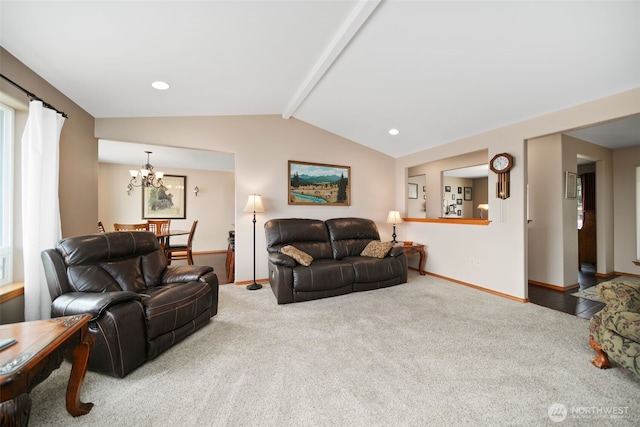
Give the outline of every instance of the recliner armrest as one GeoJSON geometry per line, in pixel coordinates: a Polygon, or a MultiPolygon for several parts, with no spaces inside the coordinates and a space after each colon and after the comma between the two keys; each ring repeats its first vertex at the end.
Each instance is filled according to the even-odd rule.
{"type": "Polygon", "coordinates": [[[162,284],[173,283],[184,283],[198,281],[205,275],[208,273],[213,272],[213,268],[209,266],[198,266],[194,265],[180,266],[176,266],[168,265],[163,273],[161,281],[162,284]]]}
{"type": "Polygon", "coordinates": [[[280,265],[293,268],[296,266],[296,261],[291,257],[287,255],[280,253],[269,253],[268,258],[271,263],[275,265],[280,265]]]}
{"type": "Polygon", "coordinates": [[[405,253],[404,252],[403,248],[398,246],[393,246],[387,255],[387,256],[396,257],[400,256],[405,253]]]}
{"type": "Polygon", "coordinates": [[[127,301],[140,300],[141,296],[136,293],[128,291],[118,291],[116,292],[94,293],[77,292],[67,293],[60,296],[53,301],[51,307],[51,313],[53,317],[65,316],[86,313],[90,313],[94,319],[98,318],[102,312],[112,305],[127,301]]]}

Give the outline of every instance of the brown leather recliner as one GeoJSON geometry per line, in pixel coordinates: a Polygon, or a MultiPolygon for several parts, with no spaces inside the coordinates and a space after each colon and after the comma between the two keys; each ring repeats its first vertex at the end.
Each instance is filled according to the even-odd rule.
{"type": "Polygon", "coordinates": [[[88,369],[122,378],[148,360],[152,359],[208,322],[217,313],[218,297],[218,279],[211,266],[169,266],[156,237],[152,232],[120,231],[69,237],[57,243],[55,249],[44,250],[41,255],[52,300],[51,312],[52,318],[89,312],[93,317],[89,325],[89,331],[95,338],[88,364],[88,369]]]}
{"type": "Polygon", "coordinates": [[[265,230],[268,255],[269,281],[273,292],[279,304],[304,301],[346,294],[351,292],[377,289],[407,282],[407,260],[402,247],[393,247],[383,259],[360,255],[371,241],[379,241],[380,237],[375,222],[369,219],[359,218],[338,218],[326,220],[286,218],[269,220],[265,224],[265,230]],[[304,266],[282,252],[283,247],[291,245],[314,258],[310,266],[304,266]]]}

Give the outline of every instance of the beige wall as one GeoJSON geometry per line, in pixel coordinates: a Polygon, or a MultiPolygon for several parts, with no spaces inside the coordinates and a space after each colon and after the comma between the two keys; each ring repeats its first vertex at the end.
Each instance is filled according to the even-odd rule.
{"type": "Polygon", "coordinates": [[[294,217],[326,219],[336,217],[362,216],[375,220],[384,239],[391,239],[391,226],[385,223],[388,211],[394,208],[395,185],[393,173],[394,160],[390,157],[295,119],[284,120],[279,116],[184,117],[121,119],[96,119],[96,138],[220,151],[235,153],[236,166],[235,179],[236,281],[248,281],[253,279],[253,232],[252,215],[243,211],[248,195],[254,193],[262,194],[267,213],[257,215],[256,230],[256,275],[258,279],[267,277],[267,258],[263,225],[268,218],[294,217]],[[351,189],[352,205],[348,207],[330,206],[289,206],[287,200],[287,160],[309,161],[328,164],[347,165],[351,167],[351,189]]]}
{"type": "Polygon", "coordinates": [[[614,233],[615,247],[614,270],[618,272],[640,275],[640,266],[633,265],[632,261],[637,259],[636,237],[639,231],[636,225],[636,215],[640,215],[636,208],[635,198],[636,188],[635,168],[640,165],[640,145],[630,148],[615,150],[613,154],[613,196],[615,201],[614,218],[614,233]]]}
{"type": "MultiPolygon", "coordinates": [[[[489,214],[491,222],[489,226],[477,226],[431,223],[403,223],[404,238],[426,244],[428,252],[427,270],[431,272],[520,298],[527,298],[527,238],[526,205],[527,163],[526,140],[553,134],[626,116],[640,112],[640,88],[629,91],[514,124],[449,143],[408,155],[397,159],[396,166],[396,203],[400,205],[406,196],[407,169],[416,165],[465,153],[488,149],[490,158],[498,153],[506,152],[514,156],[514,167],[511,171],[511,198],[502,201],[490,193],[489,202],[489,214]]],[[[490,172],[488,188],[495,188],[496,175],[490,172]]]]}
{"type": "MultiPolygon", "coordinates": [[[[228,233],[233,227],[234,221],[235,181],[233,172],[167,168],[157,168],[169,175],[186,175],[186,219],[172,219],[171,229],[189,230],[193,221],[199,220],[193,242],[193,249],[197,252],[226,250],[228,233]],[[193,190],[196,185],[200,189],[197,198],[193,190]]],[[[100,163],[99,167],[98,210],[100,219],[108,231],[113,231],[113,223],[131,223],[146,222],[142,215],[141,188],[135,188],[129,196],[125,190],[130,178],[129,169],[138,169],[140,165],[128,165],[100,163]]],[[[176,243],[187,239],[177,238],[176,243]]]]}
{"type": "MultiPolygon", "coordinates": [[[[528,278],[533,281],[565,287],[564,270],[563,221],[559,220],[563,217],[562,141],[560,133],[550,136],[529,140],[527,145],[528,155],[529,211],[531,221],[528,225],[528,278]]],[[[577,277],[577,254],[573,265],[576,269],[577,277]]],[[[565,284],[569,286],[575,282],[565,284]]]]}
{"type": "MultiPolygon", "coordinates": [[[[65,121],[60,138],[60,174],[59,189],[62,229],[63,237],[93,232],[97,221],[97,189],[98,167],[97,163],[98,151],[97,140],[94,136],[94,118],[6,51],[0,47],[0,61],[2,74],[67,114],[69,118],[65,121]]],[[[19,92],[8,83],[0,78],[0,91],[11,93],[25,100],[27,96],[19,92]]],[[[21,131],[16,130],[16,136],[20,141],[21,131]]]]}
{"type": "MultiPolygon", "coordinates": [[[[65,121],[60,138],[60,171],[59,190],[62,232],[64,237],[95,231],[98,216],[97,189],[98,166],[97,159],[97,141],[94,137],[94,121],[93,117],[19,61],[0,46],[0,68],[3,75],[66,113],[69,118],[65,121]]],[[[14,206],[14,281],[21,281],[23,277],[21,204],[20,189],[20,142],[28,108],[28,99],[26,95],[4,80],[0,78],[0,92],[4,101],[9,100],[13,101],[10,106],[16,109],[15,149],[14,206]]],[[[4,319],[9,317],[19,319],[25,315],[14,311],[24,307],[13,300],[1,305],[4,319]]]]}

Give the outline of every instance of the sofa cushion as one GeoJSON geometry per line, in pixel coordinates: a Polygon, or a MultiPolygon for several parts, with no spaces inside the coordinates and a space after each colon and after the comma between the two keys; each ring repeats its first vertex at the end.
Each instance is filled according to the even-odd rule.
{"type": "Polygon", "coordinates": [[[343,261],[351,264],[354,271],[355,277],[354,281],[357,283],[364,283],[379,282],[398,277],[402,277],[405,267],[402,260],[396,257],[388,257],[381,259],[375,257],[361,256],[343,258],[343,261]]]}
{"type": "Polygon", "coordinates": [[[291,245],[288,245],[281,248],[281,253],[291,257],[297,261],[300,264],[308,267],[313,261],[313,257],[291,245]]]}
{"type": "Polygon", "coordinates": [[[616,312],[612,315],[605,318],[602,321],[603,326],[611,330],[625,338],[640,343],[640,313],[625,311],[620,312],[616,312]]]}
{"type": "Polygon", "coordinates": [[[92,264],[91,265],[69,266],[67,270],[67,276],[71,289],[76,292],[97,292],[95,293],[122,291],[122,290],[116,281],[111,275],[98,265],[92,264]]]}
{"type": "Polygon", "coordinates": [[[102,263],[100,265],[103,269],[113,277],[123,291],[139,292],[143,290],[147,287],[143,278],[141,268],[141,261],[140,257],[135,257],[127,259],[102,263]]]}
{"type": "Polygon", "coordinates": [[[370,241],[374,240],[379,241],[380,237],[375,222],[371,220],[362,218],[338,218],[326,220],[326,225],[329,232],[331,247],[334,259],[339,260],[345,257],[355,256],[359,256],[370,241]]]}
{"type": "Polygon", "coordinates": [[[161,335],[175,330],[192,321],[203,312],[210,310],[212,299],[212,291],[210,285],[206,282],[198,282],[194,282],[170,284],[149,288],[141,293],[147,327],[147,342],[161,335]]]}
{"type": "Polygon", "coordinates": [[[294,291],[303,292],[328,290],[340,288],[353,283],[355,278],[353,268],[350,263],[332,260],[316,260],[313,264],[308,267],[304,267],[298,266],[293,269],[293,287],[294,291]]]}
{"type": "Polygon", "coordinates": [[[394,244],[390,242],[370,241],[360,255],[362,256],[379,258],[381,259],[385,257],[390,251],[394,244]]]}
{"type": "Polygon", "coordinates": [[[280,253],[282,246],[293,245],[298,249],[307,253],[316,260],[321,259],[328,259],[332,258],[332,250],[329,241],[329,235],[324,221],[312,219],[308,219],[287,218],[285,219],[274,219],[270,220],[265,223],[265,230],[267,249],[268,253],[280,253]]]}

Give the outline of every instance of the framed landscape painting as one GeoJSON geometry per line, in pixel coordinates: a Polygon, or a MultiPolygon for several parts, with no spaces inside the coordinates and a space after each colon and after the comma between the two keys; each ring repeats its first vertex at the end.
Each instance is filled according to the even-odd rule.
{"type": "Polygon", "coordinates": [[[344,166],[294,161],[289,160],[288,165],[288,205],[295,205],[349,206],[351,201],[350,192],[350,183],[351,175],[349,166],[344,166]]]}
{"type": "Polygon", "coordinates": [[[166,175],[162,178],[163,186],[156,188],[142,188],[142,219],[186,219],[186,199],[185,195],[186,181],[186,176],[176,175],[166,175]]]}

